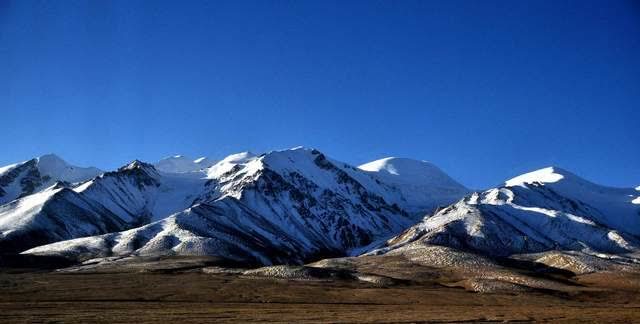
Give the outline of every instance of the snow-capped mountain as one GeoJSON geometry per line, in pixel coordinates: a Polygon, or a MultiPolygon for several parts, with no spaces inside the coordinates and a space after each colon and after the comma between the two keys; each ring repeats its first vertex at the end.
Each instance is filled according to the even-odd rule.
{"type": "MultiPolygon", "coordinates": [[[[452,197],[448,202],[441,195],[432,197],[427,193],[409,197],[398,188],[398,181],[386,183],[385,177],[374,171],[367,171],[333,160],[316,150],[297,148],[292,150],[276,151],[257,156],[248,152],[231,155],[204,171],[201,178],[192,177],[193,183],[184,187],[189,189],[184,191],[192,201],[183,211],[143,226],[123,232],[62,242],[39,247],[25,252],[32,254],[57,254],[75,257],[142,254],[177,254],[214,255],[258,264],[281,263],[297,263],[323,255],[342,255],[350,250],[390,236],[410,226],[415,220],[408,211],[420,206],[432,206],[449,203],[461,197],[452,197]],[[199,185],[204,181],[204,188],[199,185]]],[[[134,214],[140,214],[141,209],[153,213],[154,208],[144,208],[134,202],[189,201],[175,197],[160,198],[164,191],[159,189],[169,176],[147,164],[141,177],[143,186],[126,183],[112,186],[114,190],[99,190],[110,194],[93,195],[91,199],[98,201],[118,215],[125,214],[113,205],[136,206],[134,214]],[[117,196],[119,188],[126,188],[127,195],[117,196]],[[139,194],[128,194],[138,187],[143,187],[139,194]]],[[[80,193],[86,193],[95,184],[85,184],[75,189],[80,193]]],[[[172,174],[182,180],[195,173],[172,174]]],[[[431,189],[427,183],[420,188],[419,180],[415,180],[416,188],[431,189]]],[[[110,176],[106,173],[90,183],[110,176]]],[[[166,214],[173,206],[163,210],[166,214]]],[[[433,181],[434,175],[425,178],[433,181]]]]}
{"type": "Polygon", "coordinates": [[[154,164],[155,168],[159,171],[169,173],[182,173],[200,171],[204,170],[210,167],[217,162],[206,157],[203,157],[193,160],[181,155],[176,155],[174,156],[168,157],[161,160],[154,164]]]}
{"type": "Polygon", "coordinates": [[[253,153],[249,152],[242,152],[230,155],[225,158],[208,169],[207,170],[207,174],[209,178],[216,179],[222,177],[225,173],[229,172],[237,165],[245,164],[253,159],[257,156],[253,153]]]}
{"type": "Polygon", "coordinates": [[[10,202],[16,199],[24,197],[42,190],[50,186],[59,181],[70,183],[75,183],[84,181],[92,178],[102,173],[99,169],[91,167],[84,168],[71,165],[55,155],[49,154],[37,158],[3,167],[0,167],[0,205],[10,202]]]}
{"type": "Polygon", "coordinates": [[[420,161],[404,158],[388,157],[361,165],[357,168],[374,174],[382,182],[392,187],[392,189],[398,193],[398,198],[392,200],[402,204],[409,212],[431,212],[435,207],[444,206],[464,195],[470,192],[469,190],[454,180],[436,166],[426,161],[420,161]]]}
{"type": "Polygon", "coordinates": [[[79,260],[97,257],[139,255],[213,255],[253,264],[300,263],[324,256],[353,255],[379,247],[368,254],[396,253],[409,245],[413,253],[422,246],[439,245],[484,254],[490,257],[561,250],[593,254],[623,254],[640,251],[640,188],[613,188],[597,185],[559,168],[546,168],[516,177],[496,188],[472,193],[429,162],[398,158],[386,158],[355,167],[329,158],[317,150],[296,148],[257,155],[249,152],[234,154],[208,167],[192,166],[211,161],[174,157],[154,165],[135,161],[111,172],[73,167],[58,158],[46,156],[0,169],[5,201],[0,204],[0,252],[42,255],[60,255],[79,260]]]}
{"type": "Polygon", "coordinates": [[[160,172],[152,165],[137,160],[112,172],[107,172],[74,188],[74,191],[101,204],[125,221],[129,223],[141,225],[157,220],[190,207],[197,198],[203,193],[207,180],[202,172],[168,173],[160,172]]]}
{"type": "Polygon", "coordinates": [[[115,171],[102,173],[90,180],[80,183],[59,182],[41,191],[23,197],[0,206],[0,253],[22,251],[35,246],[80,237],[119,231],[142,225],[160,219],[189,207],[205,187],[206,180],[195,174],[187,174],[181,175],[160,173],[151,165],[139,161],[135,161],[115,171]]]}
{"type": "Polygon", "coordinates": [[[554,250],[570,250],[593,254],[601,253],[618,254],[637,251],[640,247],[640,193],[636,189],[612,188],[594,184],[560,168],[550,167],[519,176],[505,182],[503,186],[472,194],[424,219],[401,234],[387,242],[387,246],[371,253],[375,254],[386,253],[392,250],[400,250],[409,245],[415,250],[415,242],[425,245],[442,245],[481,253],[492,256],[505,256],[554,250]]]}
{"type": "Polygon", "coordinates": [[[126,223],[103,206],[65,187],[61,182],[42,191],[13,201],[0,207],[0,254],[21,252],[27,248],[58,241],[79,237],[112,232],[126,228],[126,223]]]}

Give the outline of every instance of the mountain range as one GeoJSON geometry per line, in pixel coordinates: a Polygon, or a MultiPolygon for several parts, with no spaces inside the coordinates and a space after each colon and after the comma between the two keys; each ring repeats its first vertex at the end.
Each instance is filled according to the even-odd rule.
{"type": "Polygon", "coordinates": [[[52,154],[0,168],[0,255],[14,254],[61,257],[79,262],[101,258],[168,255],[215,256],[250,265],[302,264],[327,258],[401,254],[433,257],[444,250],[450,258],[470,253],[481,258],[499,258],[535,255],[537,259],[553,253],[635,263],[640,246],[640,188],[612,188],[594,184],[560,168],[548,167],[513,178],[494,188],[478,191],[469,190],[430,162],[391,157],[356,166],[335,160],[315,149],[296,148],[257,154],[246,152],[231,155],[219,161],[203,158],[192,160],[182,156],[173,156],[152,164],[136,160],[110,172],[74,166],[52,154]]]}

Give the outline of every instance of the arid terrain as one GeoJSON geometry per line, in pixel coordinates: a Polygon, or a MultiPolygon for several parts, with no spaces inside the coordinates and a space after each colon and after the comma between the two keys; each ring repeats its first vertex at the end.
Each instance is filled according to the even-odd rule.
{"type": "Polygon", "coordinates": [[[478,293],[462,287],[455,275],[446,271],[417,266],[409,270],[401,259],[389,261],[382,268],[390,269],[389,264],[403,265],[416,280],[353,280],[353,273],[334,270],[316,270],[304,272],[312,275],[282,279],[278,275],[264,276],[265,271],[245,272],[236,269],[222,268],[216,260],[197,258],[172,258],[146,263],[140,260],[125,266],[110,267],[106,266],[77,268],[64,271],[21,269],[4,269],[0,275],[0,323],[27,322],[62,323],[87,322],[124,323],[170,322],[183,323],[222,322],[496,322],[512,321],[632,323],[640,320],[640,276],[632,273],[581,275],[564,279],[558,274],[549,275],[564,287],[559,290],[547,289],[478,293]]]}

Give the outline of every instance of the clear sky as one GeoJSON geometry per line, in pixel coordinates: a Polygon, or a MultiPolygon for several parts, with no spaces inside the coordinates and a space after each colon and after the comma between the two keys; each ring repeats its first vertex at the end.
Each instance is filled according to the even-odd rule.
{"type": "Polygon", "coordinates": [[[219,158],[231,153],[247,150],[259,152],[301,145],[320,149],[332,157],[355,165],[389,155],[430,160],[472,189],[492,186],[520,173],[555,164],[591,180],[614,186],[640,186],[640,4],[636,1],[268,1],[0,1],[0,166],[53,151],[72,163],[111,169],[135,158],[151,161],[173,154],[219,158]]]}

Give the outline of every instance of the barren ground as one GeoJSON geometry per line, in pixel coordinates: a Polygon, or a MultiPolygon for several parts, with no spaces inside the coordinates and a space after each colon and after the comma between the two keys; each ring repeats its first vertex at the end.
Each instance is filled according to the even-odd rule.
{"type": "Polygon", "coordinates": [[[615,276],[589,275],[573,278],[578,285],[574,291],[564,292],[544,291],[482,294],[467,291],[458,287],[447,287],[436,279],[417,282],[403,282],[383,287],[364,282],[349,280],[306,281],[248,277],[235,274],[203,273],[201,269],[189,267],[174,267],[170,269],[156,268],[117,270],[107,268],[81,272],[58,272],[9,269],[0,272],[0,323],[29,322],[64,322],[146,323],[259,322],[458,322],[548,321],[553,322],[612,322],[628,323],[640,321],[640,297],[637,277],[620,274],[615,276]]]}

